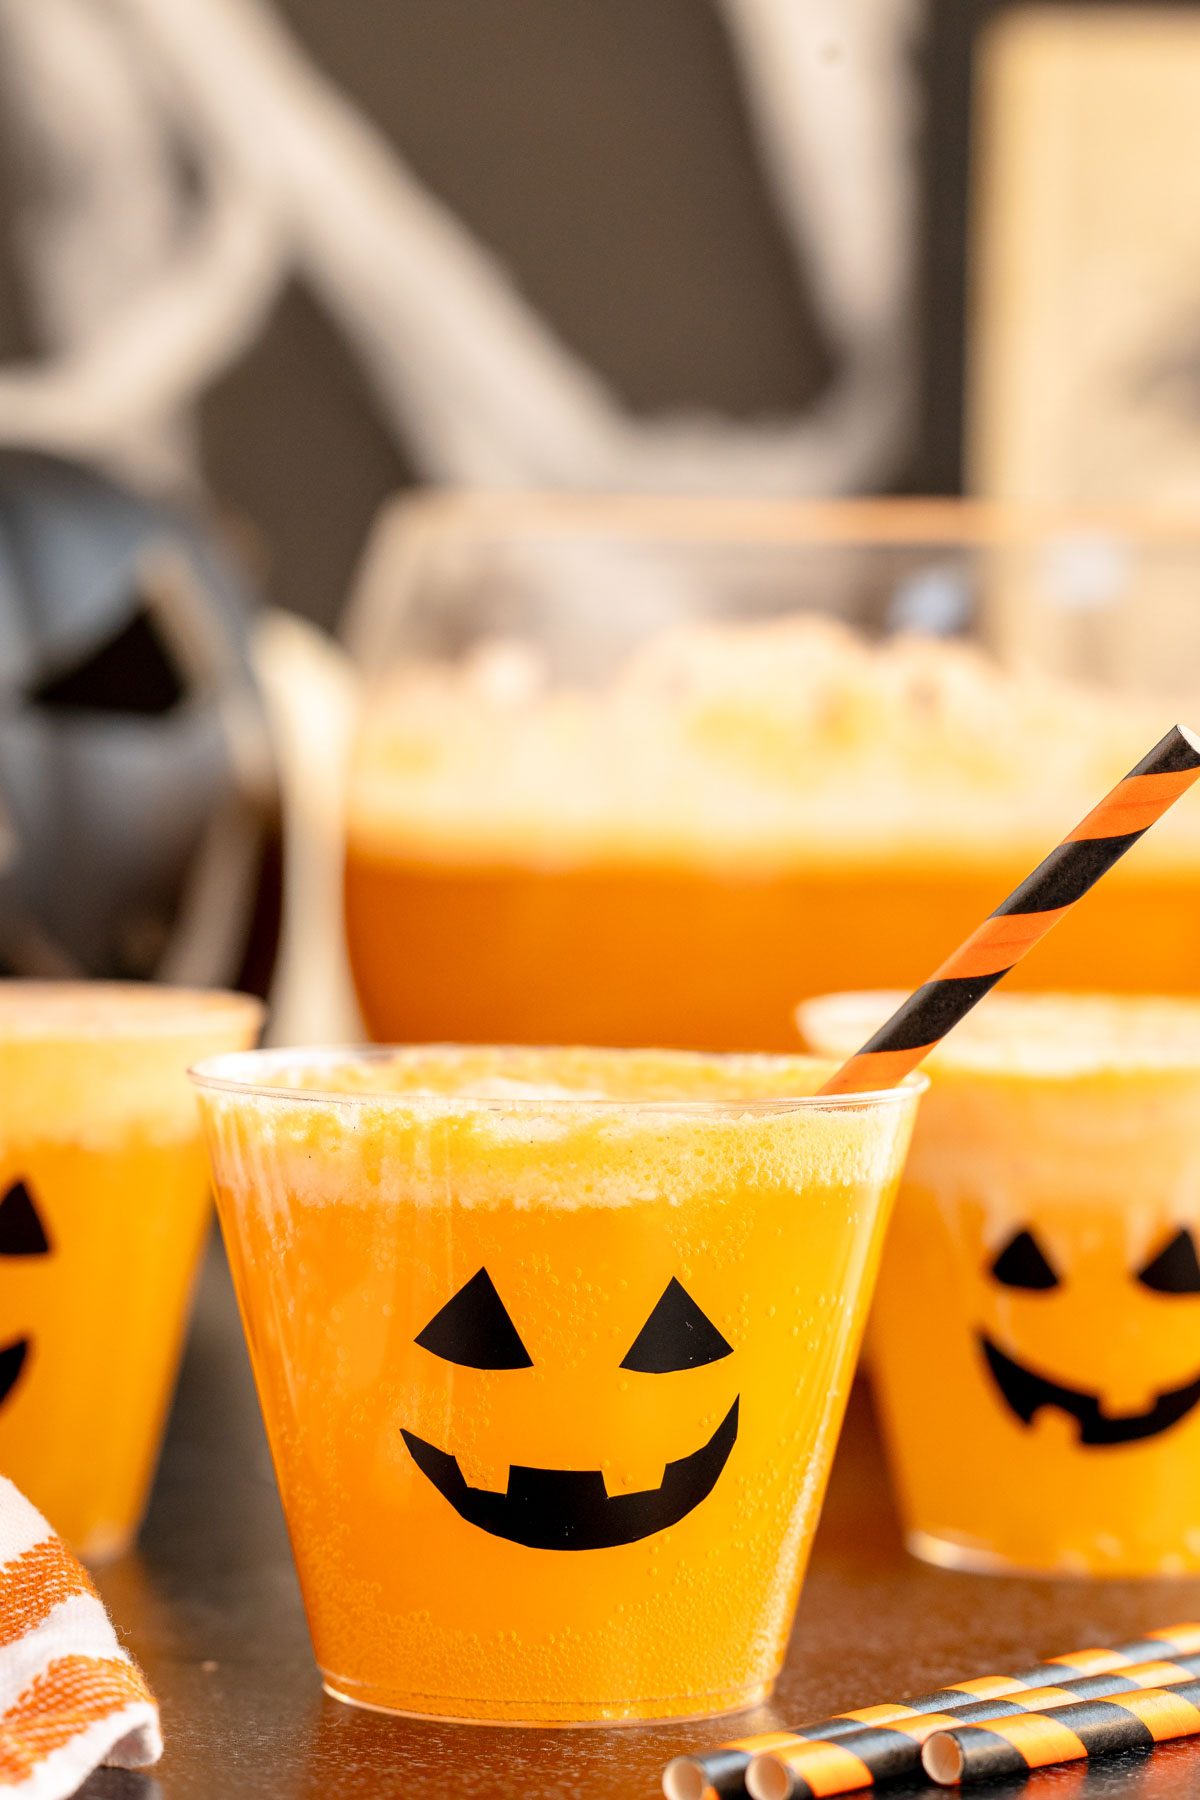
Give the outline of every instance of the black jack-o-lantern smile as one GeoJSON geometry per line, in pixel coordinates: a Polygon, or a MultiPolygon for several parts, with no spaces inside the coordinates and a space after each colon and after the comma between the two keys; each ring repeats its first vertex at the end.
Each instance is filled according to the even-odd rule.
{"type": "MultiPolygon", "coordinates": [[[[50,1243],[28,1187],[24,1181],[18,1180],[9,1185],[0,1199],[0,1258],[22,1258],[44,1256],[50,1252],[50,1243]]],[[[21,1335],[0,1347],[0,1406],[8,1399],[27,1364],[30,1348],[29,1338],[21,1335]]]]}
{"type": "MultiPolygon", "coordinates": [[[[710,1438],[690,1455],[666,1465],[663,1482],[655,1489],[608,1496],[601,1470],[566,1470],[511,1466],[505,1494],[468,1486],[455,1457],[405,1429],[401,1435],[418,1468],[464,1520],[493,1535],[532,1549],[593,1550],[635,1542],[678,1523],[707,1497],[719,1479],[738,1434],[738,1402],[736,1398],[710,1438]]],[[[482,1267],[439,1311],[414,1340],[422,1348],[450,1363],[485,1370],[519,1370],[534,1365],[486,1269],[482,1267]]],[[[710,1364],[732,1354],[732,1347],[675,1278],[671,1280],[620,1365],[625,1370],[661,1374],[710,1364]]]]}
{"type": "MultiPolygon", "coordinates": [[[[979,1332],[979,1345],[993,1382],[1012,1413],[1028,1428],[1040,1410],[1051,1406],[1075,1419],[1079,1428],[1078,1441],[1082,1447],[1113,1447],[1153,1438],[1179,1424],[1200,1402],[1200,1376],[1181,1386],[1158,1393],[1150,1407],[1139,1413],[1111,1415],[1104,1411],[1100,1395],[1071,1387],[1027,1366],[1002,1349],[985,1333],[979,1332]]],[[[1023,1228],[1012,1237],[991,1265],[990,1274],[1001,1286],[1033,1292],[1046,1292],[1060,1287],[1060,1278],[1031,1230],[1023,1228]]],[[[1200,1265],[1191,1233],[1184,1227],[1135,1276],[1145,1288],[1163,1295],[1200,1295],[1200,1265]]]]}

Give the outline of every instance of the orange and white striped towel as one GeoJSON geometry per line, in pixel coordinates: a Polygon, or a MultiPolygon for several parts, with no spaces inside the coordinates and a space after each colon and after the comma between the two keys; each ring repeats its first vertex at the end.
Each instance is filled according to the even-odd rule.
{"type": "Polygon", "coordinates": [[[158,1708],[142,1674],[118,1642],[107,1614],[87,1574],[36,1510],[8,1480],[0,1477],[0,1797],[24,1800],[64,1800],[102,1763],[136,1769],[157,1762],[162,1750],[158,1708]]]}

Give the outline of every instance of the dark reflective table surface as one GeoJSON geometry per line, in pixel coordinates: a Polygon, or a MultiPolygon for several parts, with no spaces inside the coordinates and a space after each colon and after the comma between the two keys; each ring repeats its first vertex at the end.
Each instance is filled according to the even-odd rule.
{"type": "MultiPolygon", "coordinates": [[[[867,1395],[857,1391],[847,1422],[785,1670],[770,1708],[702,1725],[555,1732],[417,1723],[357,1711],[325,1698],[318,1683],[227,1270],[215,1244],[206,1266],[160,1473],[138,1552],[101,1572],[98,1583],[124,1639],[144,1666],[161,1702],[168,1751],[152,1777],[102,1770],[82,1790],[87,1800],[429,1800],[520,1795],[526,1800],[622,1800],[658,1795],[661,1766],[678,1751],[935,1688],[948,1680],[1024,1666],[1040,1656],[1134,1637],[1155,1626],[1200,1617],[1200,1580],[1084,1583],[997,1579],[932,1570],[905,1555],[894,1520],[867,1395]]],[[[1180,1800],[1200,1787],[1199,1739],[1102,1762],[1067,1766],[980,1790],[983,1796],[1062,1800],[1086,1787],[1089,1800],[1180,1800]]],[[[890,1789],[898,1797],[944,1790],[890,1789]]]]}

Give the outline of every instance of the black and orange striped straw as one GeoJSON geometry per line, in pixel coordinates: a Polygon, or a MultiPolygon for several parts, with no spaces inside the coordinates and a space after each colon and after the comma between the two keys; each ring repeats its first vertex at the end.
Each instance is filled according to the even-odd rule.
{"type": "MultiPolygon", "coordinates": [[[[1052,1657],[1015,1674],[969,1678],[904,1702],[885,1703],[840,1714],[796,1730],[767,1733],[728,1742],[713,1751],[701,1755],[676,1757],[663,1769],[662,1786],[666,1800],[729,1800],[745,1794],[745,1774],[753,1759],[762,1755],[787,1754],[802,1744],[826,1748],[867,1728],[876,1729],[928,1716],[956,1713],[975,1704],[1031,1691],[1069,1687],[1074,1679],[1095,1677],[1114,1671],[1129,1671],[1163,1657],[1187,1658],[1200,1654],[1200,1623],[1187,1623],[1153,1630],[1141,1638],[1114,1648],[1090,1648],[1052,1657]]],[[[815,1790],[826,1794],[850,1790],[823,1786],[815,1790]]],[[[869,1770],[858,1786],[871,1785],[874,1779],[869,1770]]]]}
{"type": "Polygon", "coordinates": [[[925,1772],[941,1785],[951,1786],[1134,1749],[1148,1749],[1162,1741],[1200,1735],[1200,1679],[1182,1685],[1126,1695],[1120,1700],[1091,1700],[1025,1712],[986,1725],[957,1726],[931,1734],[921,1753],[925,1772]]]}
{"type": "Polygon", "coordinates": [[[1200,776],[1200,739],[1177,724],[898,1010],[821,1088],[822,1095],[885,1089],[897,1085],[989,991],[1139,839],[1200,776]]]}
{"type": "Polygon", "coordinates": [[[752,1800],[819,1800],[920,1775],[925,1742],[963,1726],[1003,1721],[1002,1730],[1017,1716],[1123,1695],[1141,1695],[1143,1690],[1182,1689],[1200,1678],[1200,1654],[1191,1654],[1174,1661],[1151,1661],[1105,1673],[1092,1673],[1049,1687],[980,1700],[953,1711],[934,1712],[882,1725],[865,1726],[831,1741],[812,1741],[806,1738],[756,1753],[745,1772],[745,1785],[752,1800]]]}

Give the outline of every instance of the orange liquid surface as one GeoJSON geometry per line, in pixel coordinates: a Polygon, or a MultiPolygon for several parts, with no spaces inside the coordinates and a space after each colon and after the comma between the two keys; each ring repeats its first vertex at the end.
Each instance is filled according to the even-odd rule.
{"type": "MultiPolygon", "coordinates": [[[[446,1117],[366,1102],[360,1107],[205,1095],[218,1196],[318,1661],[330,1690],[343,1698],[418,1713],[503,1721],[564,1723],[708,1714],[750,1703],[768,1692],[782,1657],[841,1416],[883,1225],[909,1126],[911,1096],[872,1112],[793,1109],[776,1114],[582,1109],[569,1117],[524,1101],[507,1115],[467,1105],[446,1117]],[[461,1515],[409,1453],[404,1431],[453,1456],[468,1486],[504,1495],[512,1468],[598,1472],[606,1496],[647,1493],[716,1434],[737,1401],[737,1437],[710,1491],[674,1524],[627,1541],[571,1551],[510,1541],[461,1515]],[[530,1358],[525,1368],[463,1367],[416,1343],[425,1326],[484,1267],[530,1358]],[[620,1366],[671,1281],[679,1281],[730,1349],[703,1365],[652,1373],[620,1366]]],[[[691,1069],[687,1092],[702,1098],[706,1084],[691,1069]]]]}
{"type": "MultiPolygon", "coordinates": [[[[795,1048],[794,1005],[802,998],[844,988],[917,986],[1029,871],[1031,859],[1008,858],[989,868],[895,865],[812,869],[744,876],[682,867],[474,867],[381,853],[351,841],[346,874],[347,929],[355,978],[369,1031],[379,1041],[655,1043],[712,1050],[795,1048]]],[[[1199,874],[1146,865],[1139,846],[1005,980],[1010,988],[1200,993],[1199,874]]]]}

